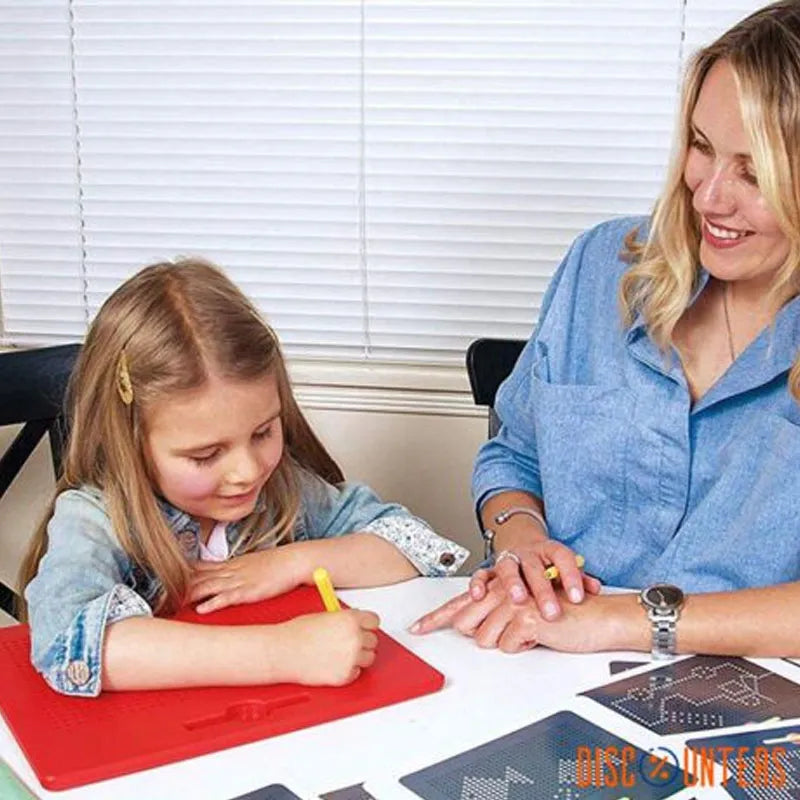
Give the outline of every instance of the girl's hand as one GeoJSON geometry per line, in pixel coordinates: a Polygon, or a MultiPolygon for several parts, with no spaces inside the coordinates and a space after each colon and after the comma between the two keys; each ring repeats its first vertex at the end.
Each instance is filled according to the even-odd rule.
{"type": "Polygon", "coordinates": [[[363,669],[370,666],[375,660],[378,638],[376,633],[379,623],[379,617],[372,612],[352,609],[335,612],[327,612],[301,616],[280,625],[286,637],[282,653],[270,655],[273,660],[277,656],[284,666],[278,670],[277,680],[308,685],[323,685],[340,686],[351,682],[357,678],[363,669]]]}
{"type": "Polygon", "coordinates": [[[284,593],[303,583],[306,577],[302,573],[302,567],[298,562],[291,544],[242,555],[223,562],[209,562],[199,561],[195,563],[187,597],[188,602],[200,604],[195,607],[198,613],[208,613],[231,605],[254,602],[284,593]]]}
{"type": "Polygon", "coordinates": [[[582,572],[577,565],[575,553],[568,547],[553,539],[544,539],[528,545],[513,548],[511,556],[497,558],[494,568],[477,570],[470,580],[469,593],[473,600],[480,601],[486,596],[488,583],[495,579],[499,580],[511,601],[518,604],[525,603],[532,596],[543,617],[549,620],[557,618],[561,612],[561,607],[552,581],[544,577],[547,567],[555,566],[559,572],[558,580],[563,590],[561,597],[566,597],[573,603],[582,603],[586,592],[595,595],[600,592],[601,584],[599,580],[582,572]],[[519,559],[519,565],[513,556],[519,559]]]}

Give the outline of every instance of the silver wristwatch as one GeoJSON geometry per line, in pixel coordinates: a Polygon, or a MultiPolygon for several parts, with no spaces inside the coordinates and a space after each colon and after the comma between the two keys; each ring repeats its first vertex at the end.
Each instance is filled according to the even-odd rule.
{"type": "Polygon", "coordinates": [[[684,592],[676,586],[669,584],[653,584],[643,589],[639,596],[639,602],[645,608],[652,627],[652,637],[651,654],[654,659],[667,659],[675,655],[676,649],[676,630],[680,612],[685,600],[684,592]]]}

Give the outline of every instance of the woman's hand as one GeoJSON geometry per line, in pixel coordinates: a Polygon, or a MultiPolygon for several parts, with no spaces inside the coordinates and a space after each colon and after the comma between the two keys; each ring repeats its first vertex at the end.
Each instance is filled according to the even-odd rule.
{"type": "Polygon", "coordinates": [[[287,592],[304,582],[310,575],[303,574],[303,566],[298,560],[296,551],[290,543],[270,549],[244,554],[223,562],[209,562],[199,561],[195,563],[188,590],[187,601],[200,604],[195,607],[198,613],[207,613],[232,605],[255,602],[287,592]]]}
{"type": "Polygon", "coordinates": [[[276,680],[310,685],[323,685],[340,686],[351,682],[357,678],[363,669],[368,667],[375,661],[378,638],[376,633],[379,623],[379,617],[372,612],[352,609],[332,613],[328,612],[300,616],[280,625],[281,631],[278,653],[270,652],[270,659],[281,663],[276,676],[276,680]]]}
{"type": "Polygon", "coordinates": [[[449,626],[472,638],[482,648],[498,648],[504,652],[515,653],[541,644],[556,650],[567,652],[592,652],[615,649],[647,649],[649,627],[645,616],[637,604],[635,595],[613,595],[591,596],[582,604],[564,603],[563,612],[556,620],[546,620],[531,597],[521,604],[511,601],[499,579],[489,582],[486,595],[476,602],[467,591],[419,619],[409,630],[422,634],[449,626]]]}
{"type": "Polygon", "coordinates": [[[544,573],[549,567],[556,566],[560,576],[556,580],[559,581],[563,590],[560,596],[568,598],[572,603],[581,603],[586,593],[598,595],[601,585],[599,580],[584,573],[578,568],[575,553],[564,544],[552,539],[543,539],[530,544],[519,546],[510,551],[502,551],[497,558],[494,568],[477,570],[470,580],[469,593],[474,601],[481,601],[486,595],[488,582],[498,579],[511,601],[518,604],[527,602],[531,596],[545,619],[554,620],[562,611],[553,581],[549,580],[544,573]],[[510,554],[503,557],[502,552],[510,554]]]}

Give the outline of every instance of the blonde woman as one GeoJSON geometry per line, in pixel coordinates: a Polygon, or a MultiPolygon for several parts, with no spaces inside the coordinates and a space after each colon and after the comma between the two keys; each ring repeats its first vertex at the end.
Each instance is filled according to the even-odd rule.
{"type": "Polygon", "coordinates": [[[424,617],[411,629],[422,633],[451,625],[483,646],[514,652],[539,643],[561,650],[650,649],[656,657],[681,652],[782,656],[800,654],[800,453],[800,2],[779,2],[749,16],[695,56],[686,78],[673,167],[651,219],[609,221],[579,237],[561,265],[546,296],[537,329],[496,401],[503,429],[478,454],[472,487],[482,523],[497,555],[492,568],[476,572],[468,592],[424,617]],[[600,595],[598,581],[639,590],[639,595],[600,595]],[[560,578],[548,581],[545,570],[555,565],[560,578]]]}
{"type": "Polygon", "coordinates": [[[195,625],[162,618],[188,601],[202,612],[273,596],[310,581],[315,566],[326,566],[335,585],[352,587],[393,583],[414,576],[452,574],[465,559],[466,551],[438,535],[399,505],[384,504],[364,485],[343,483],[342,473],[307,424],[294,398],[276,336],[240,291],[216,267],[196,259],[148,266],[115,291],[99,310],[86,339],[70,383],[70,434],[64,468],[50,512],[35,538],[22,574],[31,628],[33,664],[56,691],[92,697],[104,690],[282,682],[337,685],[352,681],[375,657],[377,616],[367,611],[307,615],[282,624],[258,626],[195,625]]]}

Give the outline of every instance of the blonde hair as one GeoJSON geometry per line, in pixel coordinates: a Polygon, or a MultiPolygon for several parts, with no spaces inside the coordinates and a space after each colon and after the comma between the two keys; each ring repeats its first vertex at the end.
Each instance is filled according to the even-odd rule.
{"type": "MultiPolygon", "coordinates": [[[[154,610],[165,613],[176,609],[183,602],[190,566],[159,508],[144,445],[147,408],[170,394],[203,386],[212,372],[226,378],[249,380],[274,375],[281,403],[285,453],[265,486],[267,509],[248,518],[231,552],[240,553],[290,540],[300,502],[298,469],[306,469],[335,484],[343,480],[341,471],[314,434],[294,399],[277,337],[243,293],[214,265],[199,259],[184,259],[171,263],[160,263],[144,268],[107,298],[91,325],[70,380],[67,397],[70,432],[61,476],[55,496],[67,489],[90,485],[102,491],[117,540],[131,559],[154,575],[160,588],[154,610]],[[131,402],[119,370],[126,363],[133,398],[131,402]]],[[[47,546],[47,524],[53,512],[55,497],[22,565],[20,585],[25,587],[34,576],[47,546]]]]}
{"type": "MultiPolygon", "coordinates": [[[[743,123],[752,148],[752,156],[761,191],[788,240],[790,249],[770,293],[777,308],[800,292],[800,114],[800,2],[776,2],[748,16],[694,56],[685,79],[675,145],[665,187],[653,213],[647,240],[640,243],[634,230],[626,238],[626,255],[634,264],[621,281],[620,302],[624,324],[629,325],[641,313],[655,342],[667,351],[676,323],[688,306],[699,279],[700,226],[692,205],[692,195],[682,177],[691,139],[691,119],[703,82],[716,61],[725,60],[733,71],[739,93],[743,123]]],[[[800,359],[795,360],[789,376],[789,387],[794,397],[800,401],[800,359]]]]}

